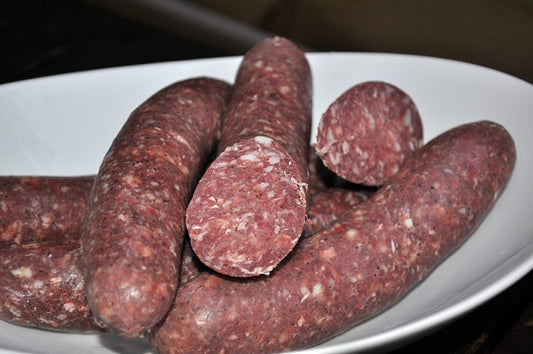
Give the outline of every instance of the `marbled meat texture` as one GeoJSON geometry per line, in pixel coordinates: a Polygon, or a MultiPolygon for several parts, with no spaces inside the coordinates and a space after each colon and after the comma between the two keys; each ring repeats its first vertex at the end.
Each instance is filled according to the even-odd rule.
{"type": "Polygon", "coordinates": [[[39,177],[21,176],[0,176],[0,248],[15,244],[26,244],[46,240],[70,238],[78,238],[87,199],[94,180],[93,176],[81,177],[67,177],[43,176],[39,177]]]}
{"type": "Polygon", "coordinates": [[[225,116],[216,160],[212,163],[198,184],[187,210],[186,222],[193,249],[204,264],[223,274],[239,277],[247,277],[269,273],[293,248],[300,236],[304,225],[308,203],[307,185],[308,181],[307,164],[311,122],[311,77],[310,68],[303,52],[292,41],[274,36],[254,46],[245,56],[238,71],[232,98],[225,116]]]}
{"type": "Polygon", "coordinates": [[[74,332],[91,333],[103,331],[94,321],[85,297],[83,271],[82,271],[79,239],[66,239],[62,241],[52,240],[26,244],[16,244],[0,249],[0,319],[19,325],[62,332],[74,332]]]}
{"type": "Polygon", "coordinates": [[[264,353],[291,350],[312,346],[339,334],[394,304],[465,240],[479,225],[498,198],[509,179],[516,159],[516,153],[513,139],[502,126],[488,122],[477,122],[454,128],[433,140],[410,158],[393,178],[372,197],[359,205],[324,231],[302,239],[292,255],[268,277],[239,281],[212,274],[201,274],[180,289],[171,311],[162,323],[150,333],[150,342],[159,353],[222,352],[264,353]]]}
{"type": "Polygon", "coordinates": [[[185,210],[194,186],[214,148],[220,133],[221,117],[231,94],[231,85],[218,80],[207,78],[194,78],[170,85],[158,92],[134,110],[113,142],[101,165],[88,201],[81,237],[86,280],[87,299],[94,316],[103,327],[126,337],[138,336],[161,320],[170,307],[178,285],[179,266],[185,229],[184,222],[185,210]]]}
{"type": "Polygon", "coordinates": [[[314,148],[323,161],[324,165],[341,177],[351,182],[373,186],[381,186],[398,171],[404,161],[423,144],[423,129],[420,115],[416,106],[411,97],[398,88],[385,82],[370,81],[358,84],[350,88],[340,96],[331,104],[323,115],[319,123],[316,141],[314,148]]]}

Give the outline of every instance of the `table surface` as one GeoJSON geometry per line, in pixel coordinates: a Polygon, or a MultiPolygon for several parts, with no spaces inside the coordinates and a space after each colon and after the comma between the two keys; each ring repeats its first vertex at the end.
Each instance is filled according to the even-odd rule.
{"type": "MultiPolygon", "coordinates": [[[[2,46],[0,57],[0,84],[24,79],[75,71],[135,64],[222,56],[235,54],[232,50],[219,47],[215,48],[132,20],[93,5],[88,2],[52,0],[42,3],[37,1],[19,0],[6,5],[0,15],[0,42],[2,46]]],[[[533,271],[507,290],[481,306],[443,328],[393,350],[395,354],[415,353],[533,353],[533,271]]]]}

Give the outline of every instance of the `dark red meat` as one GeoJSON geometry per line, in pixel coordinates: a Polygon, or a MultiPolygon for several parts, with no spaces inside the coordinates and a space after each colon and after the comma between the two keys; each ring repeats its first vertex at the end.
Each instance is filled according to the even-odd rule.
{"type": "Polygon", "coordinates": [[[23,244],[46,240],[70,238],[78,238],[87,199],[94,180],[93,176],[81,177],[53,177],[1,176],[0,181],[0,248],[14,244],[23,244]]]}
{"type": "Polygon", "coordinates": [[[379,186],[383,184],[398,171],[403,162],[416,150],[422,146],[423,140],[423,128],[419,113],[415,104],[407,94],[398,88],[385,82],[369,81],[354,86],[341,95],[331,104],[323,115],[319,123],[315,150],[322,160],[324,165],[341,177],[351,182],[373,186],[379,186]]]}
{"type": "Polygon", "coordinates": [[[225,117],[216,160],[211,164],[199,182],[187,210],[186,221],[193,249],[204,264],[223,274],[240,277],[268,274],[293,248],[301,234],[306,217],[308,176],[307,165],[311,119],[311,75],[309,66],[304,54],[295,44],[284,38],[274,37],[260,43],[247,52],[239,68],[231,101],[225,117]]]}
{"type": "Polygon", "coordinates": [[[231,90],[230,84],[217,80],[206,78],[195,78],[170,85],[155,94],[133,111],[113,142],[102,163],[89,199],[82,229],[82,253],[85,269],[87,298],[94,316],[103,327],[126,337],[138,336],[161,320],[170,307],[178,285],[183,240],[185,232],[184,223],[185,210],[194,186],[216,144],[219,134],[221,115],[226,106],[231,90]]]}
{"type": "Polygon", "coordinates": [[[488,122],[478,122],[455,128],[434,139],[409,159],[395,176],[370,199],[358,205],[344,217],[320,233],[302,239],[294,253],[269,276],[239,281],[212,274],[201,274],[180,289],[171,311],[162,323],[151,332],[150,341],[158,353],[223,352],[264,353],[297,349],[314,345],[343,332],[395,303],[463,242],[478,226],[496,201],[509,179],[516,159],[515,147],[512,138],[502,126],[488,122]]]}

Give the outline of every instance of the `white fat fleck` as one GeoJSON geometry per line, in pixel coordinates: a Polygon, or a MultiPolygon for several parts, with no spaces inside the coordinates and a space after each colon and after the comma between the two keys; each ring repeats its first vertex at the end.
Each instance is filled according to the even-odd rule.
{"type": "Polygon", "coordinates": [[[246,154],[239,157],[241,160],[254,162],[259,161],[259,160],[256,154],[252,153],[248,153],[250,154],[246,154]]]}
{"type": "Polygon", "coordinates": [[[67,315],[65,314],[58,314],[60,315],[56,316],[57,320],[62,321],[66,319],[67,317],[67,315]]]}
{"type": "Polygon", "coordinates": [[[278,164],[280,161],[280,157],[278,156],[272,156],[274,157],[270,157],[268,161],[270,165],[278,164]]]}
{"type": "Polygon", "coordinates": [[[53,222],[53,221],[52,217],[48,214],[46,214],[41,217],[41,223],[43,227],[47,228],[51,226],[53,222]]]}
{"type": "Polygon", "coordinates": [[[43,287],[44,283],[43,281],[39,280],[38,280],[34,282],[32,286],[33,286],[33,288],[37,289],[41,289],[43,287]]]}
{"type": "Polygon", "coordinates": [[[62,193],[67,193],[70,189],[70,188],[66,186],[62,186],[60,190],[61,190],[62,193]]]}
{"type": "Polygon", "coordinates": [[[255,142],[259,144],[261,144],[267,146],[271,145],[272,141],[272,139],[268,137],[264,136],[256,136],[254,139],[255,142]]]}
{"type": "Polygon", "coordinates": [[[368,118],[369,128],[372,130],[376,129],[375,128],[375,120],[373,116],[374,115],[368,114],[368,118]]]}
{"type": "Polygon", "coordinates": [[[453,174],[454,172],[454,171],[448,168],[444,168],[446,169],[442,169],[444,170],[442,171],[450,174],[453,174]]]}
{"type": "Polygon", "coordinates": [[[154,186],[158,186],[160,184],[156,181],[152,181],[151,180],[150,185],[154,186]]]}
{"type": "Polygon", "coordinates": [[[192,149],[192,148],[190,144],[184,137],[180,135],[176,135],[175,138],[175,139],[189,148],[192,149]]]}
{"type": "Polygon", "coordinates": [[[263,190],[269,187],[269,183],[268,183],[263,182],[259,184],[258,188],[262,190],[263,190]]]}
{"type": "Polygon", "coordinates": [[[411,218],[408,218],[404,219],[403,223],[406,227],[410,228],[413,227],[413,220],[411,218]]]}
{"type": "Polygon", "coordinates": [[[124,222],[128,221],[127,220],[126,216],[123,214],[119,214],[117,217],[118,219],[124,222]]]}
{"type": "Polygon", "coordinates": [[[73,312],[76,308],[76,307],[73,303],[69,302],[66,303],[62,305],[63,309],[64,310],[70,313],[71,312],[73,312]]]}
{"type": "Polygon", "coordinates": [[[412,119],[410,110],[407,110],[406,113],[403,118],[403,121],[406,126],[411,126],[411,123],[412,119]]]}
{"type": "Polygon", "coordinates": [[[291,92],[291,88],[290,87],[286,85],[283,85],[279,87],[280,92],[283,94],[287,94],[291,92]]]}
{"type": "Polygon", "coordinates": [[[459,209],[458,212],[459,214],[466,215],[466,208],[462,207],[464,208],[459,209]]]}
{"type": "Polygon", "coordinates": [[[391,249],[393,253],[395,253],[396,249],[394,241],[391,239],[391,249]]]}
{"type": "Polygon", "coordinates": [[[318,283],[313,286],[312,296],[315,297],[321,296],[323,292],[323,287],[321,283],[318,283]]]}
{"type": "Polygon", "coordinates": [[[148,198],[146,199],[155,200],[156,198],[156,197],[153,193],[149,192],[145,193],[144,192],[144,197],[148,198]]]}
{"type": "Polygon", "coordinates": [[[302,315],[302,318],[301,316],[297,322],[297,325],[300,327],[302,327],[306,322],[305,318],[302,315]]]}
{"type": "Polygon", "coordinates": [[[310,295],[310,292],[308,288],[304,286],[303,285],[300,289],[300,291],[302,294],[303,295],[299,302],[303,303],[310,295]]]}
{"type": "Polygon", "coordinates": [[[263,60],[258,60],[254,62],[253,66],[257,68],[259,68],[263,67],[264,63],[263,60]]]}
{"type": "Polygon", "coordinates": [[[342,159],[342,155],[340,153],[336,153],[334,155],[333,153],[329,154],[329,156],[330,159],[332,164],[334,165],[338,165],[342,159]]]}
{"type": "Polygon", "coordinates": [[[331,128],[327,130],[326,140],[328,145],[331,144],[335,143],[337,139],[336,138],[332,129],[331,128]]]}
{"type": "Polygon", "coordinates": [[[342,150],[343,154],[348,154],[350,151],[350,144],[349,146],[348,142],[344,141],[342,144],[342,150]]]}
{"type": "Polygon", "coordinates": [[[350,229],[346,231],[345,235],[347,239],[351,240],[355,239],[358,236],[359,232],[357,230],[353,229],[350,229]]]}
{"type": "Polygon", "coordinates": [[[401,147],[398,141],[395,141],[395,142],[394,146],[396,151],[400,152],[401,151],[401,147]]]}
{"type": "Polygon", "coordinates": [[[15,276],[21,278],[31,278],[33,275],[32,269],[30,267],[22,266],[22,267],[12,270],[11,273],[15,276]]]}
{"type": "Polygon", "coordinates": [[[280,231],[280,227],[279,225],[275,225],[274,233],[277,235],[277,233],[278,235],[280,231]]]}
{"type": "Polygon", "coordinates": [[[183,165],[181,165],[180,168],[181,172],[185,175],[188,175],[190,172],[187,166],[183,165]]]}
{"type": "Polygon", "coordinates": [[[200,233],[195,236],[195,239],[200,242],[202,241],[204,236],[208,234],[208,231],[205,231],[200,233]]]}

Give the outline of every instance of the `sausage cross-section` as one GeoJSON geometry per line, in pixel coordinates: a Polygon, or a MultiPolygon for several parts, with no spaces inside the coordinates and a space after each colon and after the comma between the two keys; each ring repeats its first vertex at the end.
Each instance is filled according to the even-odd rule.
{"type": "Polygon", "coordinates": [[[464,125],[451,130],[434,139],[409,158],[396,175],[367,201],[357,205],[353,210],[321,232],[300,240],[296,250],[270,276],[238,281],[214,274],[202,274],[186,284],[178,293],[172,309],[162,323],[156,327],[149,337],[152,344],[159,353],[211,352],[215,353],[236,352],[257,353],[278,352],[312,346],[341,333],[394,304],[472,234],[493,206],[510,178],[516,158],[514,141],[501,125],[484,121],[464,125]]]}
{"type": "Polygon", "coordinates": [[[127,337],[138,336],[161,320],[170,307],[177,288],[181,253],[185,231],[184,222],[185,210],[194,186],[214,149],[220,133],[221,117],[231,93],[231,86],[227,83],[213,78],[194,78],[178,82],[160,90],[133,111],[114,140],[101,165],[89,197],[82,227],[82,253],[86,279],[85,285],[88,302],[95,318],[106,329],[127,337]]]}
{"type": "Polygon", "coordinates": [[[292,250],[301,234],[305,222],[308,203],[308,175],[307,166],[311,121],[311,71],[304,54],[293,42],[280,37],[272,37],[258,44],[247,52],[238,70],[233,93],[224,120],[217,156],[200,180],[186,212],[186,223],[193,249],[204,264],[223,274],[239,277],[247,277],[270,273],[286,255],[292,250]]]}
{"type": "Polygon", "coordinates": [[[379,186],[383,184],[398,171],[402,163],[416,150],[422,146],[423,132],[422,122],[417,108],[410,96],[395,86],[385,82],[377,81],[368,81],[353,86],[336,99],[328,108],[322,117],[319,123],[315,150],[322,160],[324,165],[341,177],[351,182],[373,186],[379,186]]]}

